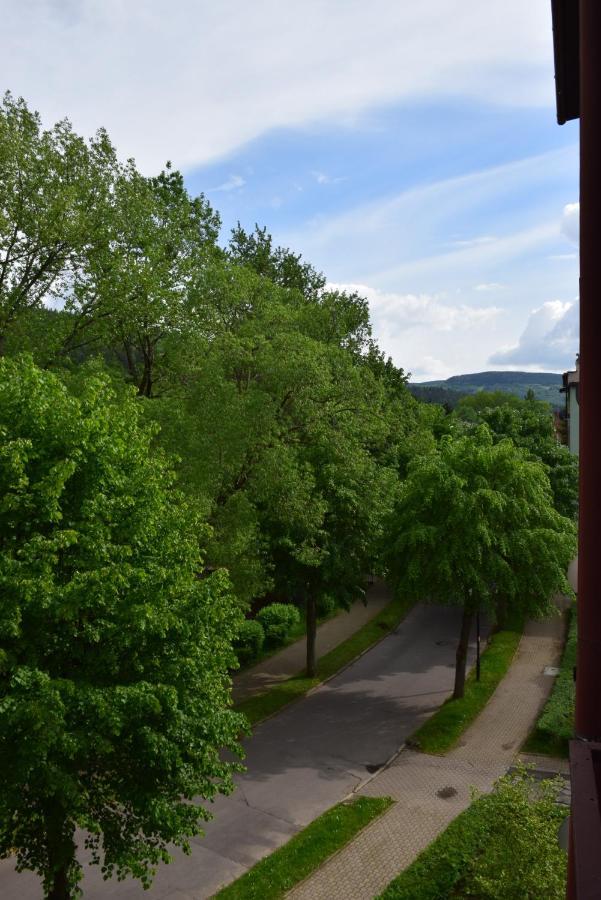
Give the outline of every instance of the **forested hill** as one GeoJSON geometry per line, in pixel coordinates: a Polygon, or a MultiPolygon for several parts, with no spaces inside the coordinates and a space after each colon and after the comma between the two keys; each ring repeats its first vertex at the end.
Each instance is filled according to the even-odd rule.
{"type": "Polygon", "coordinates": [[[556,408],[561,408],[564,404],[563,396],[560,392],[562,377],[560,373],[508,371],[489,371],[487,372],[475,373],[453,376],[445,380],[435,380],[408,385],[412,393],[419,399],[442,403],[448,400],[454,406],[455,394],[472,394],[482,390],[491,392],[503,391],[523,398],[528,390],[532,390],[537,399],[549,402],[556,408]]]}

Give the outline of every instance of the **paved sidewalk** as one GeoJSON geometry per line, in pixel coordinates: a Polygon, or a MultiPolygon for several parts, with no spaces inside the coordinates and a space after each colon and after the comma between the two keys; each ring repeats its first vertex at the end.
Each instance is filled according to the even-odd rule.
{"type": "Polygon", "coordinates": [[[528,624],[511,668],[478,718],[465,733],[459,745],[443,758],[404,750],[391,765],[357,793],[370,796],[390,796],[397,801],[394,806],[312,876],[287,895],[292,900],[373,900],[470,802],[470,786],[488,792],[495,780],[515,761],[517,751],[527,736],[553,685],[553,679],[543,674],[544,666],[557,664],[561,654],[563,631],[562,619],[558,616],[547,620],[528,624]]]}
{"type": "MultiPolygon", "coordinates": [[[[296,675],[304,669],[306,661],[306,642],[305,637],[233,678],[233,696],[236,703],[252,696],[265,692],[278,683],[296,675]]],[[[319,626],[317,630],[317,657],[320,658],[354,634],[381,611],[392,599],[390,589],[382,582],[378,581],[367,590],[367,604],[357,600],[349,610],[343,612],[319,626]]]]}

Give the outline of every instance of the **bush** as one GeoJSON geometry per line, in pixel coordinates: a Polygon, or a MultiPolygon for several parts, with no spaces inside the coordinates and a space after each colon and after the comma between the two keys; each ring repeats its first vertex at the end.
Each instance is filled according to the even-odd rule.
{"type": "Polygon", "coordinates": [[[261,652],[265,639],[265,632],[260,622],[255,620],[245,620],[241,625],[238,635],[234,644],[234,648],[239,662],[242,666],[247,665],[255,659],[261,652]]]}
{"type": "Polygon", "coordinates": [[[338,605],[335,598],[330,594],[320,594],[317,599],[317,614],[319,618],[324,618],[333,614],[338,605]]]}
{"type": "Polygon", "coordinates": [[[538,722],[538,728],[543,731],[567,741],[573,736],[574,722],[575,692],[575,684],[573,674],[573,668],[576,663],[577,635],[577,621],[575,607],[571,612],[571,618],[567,640],[561,664],[560,672],[557,678],[551,695],[538,722]]]}
{"type": "Polygon", "coordinates": [[[563,785],[561,778],[538,783],[521,767],[516,771],[502,777],[497,781],[491,794],[480,796],[402,873],[392,882],[381,896],[381,900],[448,900],[459,897],[474,897],[485,900],[564,900],[566,884],[567,855],[558,845],[559,826],[569,811],[555,801],[563,785]]]}
{"type": "Polygon", "coordinates": [[[263,608],[257,615],[257,619],[263,626],[267,640],[273,644],[283,643],[292,629],[300,623],[300,614],[296,606],[291,604],[273,603],[263,608]]]}

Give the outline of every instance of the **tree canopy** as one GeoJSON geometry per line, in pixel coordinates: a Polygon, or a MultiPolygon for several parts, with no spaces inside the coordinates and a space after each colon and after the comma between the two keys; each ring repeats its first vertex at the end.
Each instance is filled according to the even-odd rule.
{"type": "Polygon", "coordinates": [[[75,828],[84,828],[95,860],[101,859],[107,875],[131,873],[147,884],[155,864],[168,858],[167,843],[184,845],[208,815],[205,806],[187,801],[231,790],[233,765],[222,760],[222,747],[235,751],[242,719],[230,710],[228,669],[233,663],[231,641],[241,617],[223,572],[201,579],[202,558],[199,546],[208,536],[193,507],[176,491],[168,464],[156,450],[150,455],[152,433],[140,423],[140,409],[131,395],[117,401],[105,376],[73,377],[69,390],[55,375],[40,370],[26,359],[0,359],[0,496],[0,576],[3,598],[0,622],[0,853],[16,852],[18,866],[40,872],[48,897],[70,897],[80,875],[73,839],[75,828]]]}
{"type": "Polygon", "coordinates": [[[552,409],[548,403],[536,399],[531,390],[524,399],[502,392],[481,392],[462,398],[457,406],[455,414],[459,420],[473,425],[487,423],[496,441],[509,438],[517,445],[527,451],[531,458],[542,462],[550,479],[555,507],[562,515],[576,518],[578,505],[578,459],[565,445],[559,443],[555,431],[552,409]]]}
{"type": "Polygon", "coordinates": [[[548,477],[542,464],[529,459],[527,454],[507,439],[495,442],[489,427],[484,425],[461,437],[444,436],[435,452],[416,458],[411,464],[390,522],[389,568],[399,589],[418,600],[449,603],[463,608],[462,632],[458,650],[455,696],[462,696],[467,646],[472,618],[478,608],[496,616],[499,596],[519,615],[534,617],[550,612],[553,595],[558,592],[572,593],[565,575],[576,548],[576,527],[572,520],[562,516],[554,509],[548,477]]]}

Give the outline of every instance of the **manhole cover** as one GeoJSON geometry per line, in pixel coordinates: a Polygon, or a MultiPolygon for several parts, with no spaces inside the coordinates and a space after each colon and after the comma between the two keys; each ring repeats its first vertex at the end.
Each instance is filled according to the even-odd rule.
{"type": "Polygon", "coordinates": [[[367,764],[365,767],[368,772],[368,773],[372,774],[378,771],[383,767],[384,763],[379,763],[381,764],[367,764]]]}
{"type": "Polygon", "coordinates": [[[560,670],[558,667],[550,666],[546,666],[544,669],[544,675],[549,676],[556,676],[559,674],[560,670]]]}
{"type": "Polygon", "coordinates": [[[453,642],[448,640],[441,640],[435,642],[437,646],[445,647],[443,646],[449,646],[453,644],[453,642]]]}
{"type": "Polygon", "coordinates": [[[454,787],[450,786],[445,786],[436,792],[437,796],[443,799],[447,799],[453,797],[457,795],[457,791],[454,787]]]}

